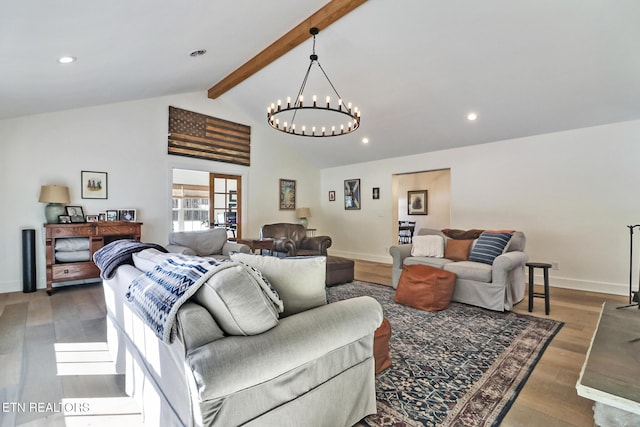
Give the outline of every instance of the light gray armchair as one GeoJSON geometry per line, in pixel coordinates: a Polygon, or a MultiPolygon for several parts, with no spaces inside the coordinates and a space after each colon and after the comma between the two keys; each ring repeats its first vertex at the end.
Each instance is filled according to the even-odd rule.
{"type": "Polygon", "coordinates": [[[215,228],[207,230],[184,232],[171,232],[169,235],[169,244],[165,246],[168,251],[172,253],[178,253],[186,255],[193,255],[224,259],[229,257],[230,252],[237,252],[250,253],[250,248],[246,245],[228,241],[226,230],[221,228],[215,228]]]}

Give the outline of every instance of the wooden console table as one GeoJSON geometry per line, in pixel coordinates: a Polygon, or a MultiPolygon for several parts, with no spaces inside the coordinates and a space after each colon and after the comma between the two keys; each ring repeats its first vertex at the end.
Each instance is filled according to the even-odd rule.
{"type": "Polygon", "coordinates": [[[633,424],[626,425],[640,425],[640,367],[638,363],[640,356],[640,310],[636,307],[618,309],[611,303],[604,303],[600,318],[576,387],[578,395],[597,402],[594,408],[594,417],[596,424],[603,427],[618,425],[620,419],[630,420],[633,424]]]}
{"type": "Polygon", "coordinates": [[[53,291],[53,283],[96,278],[100,277],[100,271],[92,260],[94,252],[111,242],[120,239],[127,239],[140,240],[142,222],[112,221],[105,222],[82,223],[60,224],[45,224],[46,279],[47,283],[47,292],[50,296],[53,291]],[[89,239],[89,260],[77,262],[60,262],[56,260],[55,253],[56,240],[66,238],[77,238],[80,237],[89,239]]]}

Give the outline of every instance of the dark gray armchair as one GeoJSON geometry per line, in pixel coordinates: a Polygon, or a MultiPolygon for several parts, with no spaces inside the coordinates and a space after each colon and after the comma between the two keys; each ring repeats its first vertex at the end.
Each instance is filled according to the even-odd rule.
{"type": "Polygon", "coordinates": [[[261,226],[260,235],[261,238],[274,238],[274,250],[278,255],[287,257],[294,256],[327,255],[327,250],[333,242],[329,236],[321,236],[307,237],[305,228],[301,224],[283,223],[276,223],[261,226]]]}

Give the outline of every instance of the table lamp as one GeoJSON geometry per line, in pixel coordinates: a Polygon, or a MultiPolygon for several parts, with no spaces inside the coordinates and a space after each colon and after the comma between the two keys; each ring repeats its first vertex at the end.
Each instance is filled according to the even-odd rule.
{"type": "Polygon", "coordinates": [[[300,222],[304,227],[306,230],[308,223],[308,218],[310,218],[311,217],[310,208],[304,207],[296,209],[296,215],[300,220],[300,222]]]}
{"type": "Polygon", "coordinates": [[[70,203],[69,191],[67,186],[47,185],[42,185],[40,195],[39,202],[48,204],[45,207],[45,216],[48,224],[59,223],[59,215],[65,215],[65,208],[62,204],[70,203]]]}

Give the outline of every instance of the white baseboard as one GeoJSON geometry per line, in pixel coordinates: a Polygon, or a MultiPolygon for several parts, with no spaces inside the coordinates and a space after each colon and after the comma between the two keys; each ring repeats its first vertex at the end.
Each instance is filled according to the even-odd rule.
{"type": "MultiPolygon", "coordinates": [[[[628,284],[601,282],[591,281],[580,279],[557,277],[550,275],[549,282],[549,286],[553,288],[553,287],[591,292],[602,293],[617,295],[628,295],[629,291],[628,284]]],[[[534,284],[543,284],[544,280],[542,274],[534,275],[534,284]]],[[[528,274],[526,274],[526,280],[528,280],[528,274]]]]}

